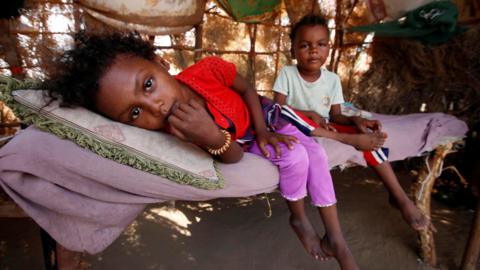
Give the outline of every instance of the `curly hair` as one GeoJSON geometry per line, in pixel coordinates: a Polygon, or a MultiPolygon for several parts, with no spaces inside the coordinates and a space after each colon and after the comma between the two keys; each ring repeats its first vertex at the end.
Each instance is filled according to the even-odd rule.
{"type": "Polygon", "coordinates": [[[292,45],[293,43],[295,38],[297,34],[297,33],[302,26],[322,26],[326,28],[328,32],[329,30],[327,20],[322,16],[314,14],[308,14],[303,17],[296,23],[292,26],[291,31],[289,35],[292,45]]]}
{"type": "Polygon", "coordinates": [[[49,96],[55,99],[61,99],[61,106],[82,106],[95,111],[95,98],[99,85],[99,81],[104,74],[112,64],[116,57],[121,54],[126,54],[139,57],[150,60],[155,59],[155,48],[148,42],[142,39],[138,33],[113,33],[100,35],[88,34],[82,32],[75,34],[75,39],[74,48],[65,52],[58,60],[54,61],[55,65],[55,73],[46,81],[44,86],[48,91],[49,96]]]}

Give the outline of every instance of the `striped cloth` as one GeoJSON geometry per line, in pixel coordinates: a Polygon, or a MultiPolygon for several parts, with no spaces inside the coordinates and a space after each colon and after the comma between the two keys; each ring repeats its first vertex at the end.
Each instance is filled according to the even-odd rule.
{"type": "MultiPolygon", "coordinates": [[[[291,124],[298,128],[301,132],[309,136],[314,129],[318,128],[318,125],[300,112],[286,105],[281,106],[270,99],[260,96],[260,101],[267,126],[272,131],[278,130],[288,124],[291,124]]],[[[371,151],[363,151],[364,157],[369,166],[376,166],[388,160],[389,148],[383,148],[371,151]]],[[[331,124],[338,132],[354,134],[359,133],[358,129],[356,127],[336,124],[331,124]]],[[[254,131],[251,127],[243,138],[237,139],[237,142],[243,144],[247,144],[255,139],[254,131]]]]}

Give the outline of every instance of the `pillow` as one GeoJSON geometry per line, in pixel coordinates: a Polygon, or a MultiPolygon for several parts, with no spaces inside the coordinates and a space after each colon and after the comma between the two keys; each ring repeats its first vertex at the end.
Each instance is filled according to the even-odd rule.
{"type": "Polygon", "coordinates": [[[218,189],[224,187],[224,181],[212,157],[207,153],[195,145],[184,142],[168,134],[138,128],[110,120],[100,115],[81,107],[71,108],[59,107],[59,101],[51,101],[43,90],[13,90],[26,85],[3,75],[0,79],[0,97],[8,106],[12,106],[18,117],[26,124],[32,124],[44,131],[50,132],[61,138],[69,139],[84,148],[88,149],[101,156],[115,161],[168,179],[180,184],[185,184],[204,189],[218,189]]]}

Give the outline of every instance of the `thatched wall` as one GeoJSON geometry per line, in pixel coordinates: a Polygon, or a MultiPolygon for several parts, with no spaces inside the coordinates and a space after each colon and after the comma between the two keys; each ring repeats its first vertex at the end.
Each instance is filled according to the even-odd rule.
{"type": "Polygon", "coordinates": [[[478,47],[480,40],[480,27],[476,26],[443,45],[434,47],[423,45],[416,41],[405,39],[375,39],[370,49],[372,60],[369,69],[352,88],[348,93],[350,99],[356,104],[366,109],[382,113],[396,114],[422,112],[446,112],[457,116],[467,121],[470,127],[478,130],[480,118],[480,51],[478,47]]]}
{"type": "MultiPolygon", "coordinates": [[[[478,125],[478,56],[476,46],[478,39],[478,29],[470,31],[448,44],[433,48],[426,47],[414,41],[377,39],[370,46],[365,33],[348,33],[348,27],[369,23],[366,1],[304,0],[285,0],[283,8],[275,18],[258,24],[248,24],[236,22],[221,9],[214,0],[208,0],[202,23],[195,28],[183,34],[167,36],[144,36],[157,46],[159,54],[171,62],[173,67],[179,70],[208,55],[218,55],[237,64],[239,72],[251,81],[262,95],[271,95],[271,88],[280,68],[293,62],[289,52],[290,42],[288,36],[291,23],[307,12],[319,12],[331,20],[332,32],[332,52],[326,66],[341,75],[346,98],[364,109],[385,113],[404,113],[419,112],[422,104],[426,104],[426,111],[440,111],[454,114],[468,121],[471,127],[478,125]],[[358,68],[359,59],[366,56],[366,52],[371,56],[372,62],[368,71],[358,68]]],[[[0,73],[8,74],[12,66],[22,66],[25,76],[41,78],[50,59],[72,43],[72,34],[80,29],[91,31],[107,31],[111,28],[90,17],[72,0],[26,0],[20,17],[1,24],[2,38],[10,38],[9,46],[2,42],[4,50],[0,50],[0,73]],[[61,25],[52,23],[53,19],[63,18],[67,23],[61,25]],[[12,51],[17,56],[12,58],[12,51]]],[[[461,12],[460,21],[478,23],[479,0],[468,1],[456,0],[461,12]]]]}

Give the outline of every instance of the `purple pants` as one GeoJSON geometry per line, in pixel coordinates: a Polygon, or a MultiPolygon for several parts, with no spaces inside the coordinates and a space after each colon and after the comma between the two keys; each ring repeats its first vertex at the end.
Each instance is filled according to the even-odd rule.
{"type": "MultiPolygon", "coordinates": [[[[332,179],[328,165],[328,161],[327,156],[322,146],[318,144],[315,140],[305,135],[292,125],[288,124],[276,132],[281,134],[295,136],[299,141],[290,151],[285,144],[280,143],[281,153],[281,157],[277,159],[274,149],[271,145],[267,145],[267,148],[270,153],[270,158],[267,158],[278,167],[280,176],[279,185],[281,194],[284,198],[290,201],[294,201],[302,199],[307,195],[307,191],[311,198],[312,204],[318,207],[325,207],[330,206],[336,203],[336,199],[332,179]]],[[[249,152],[264,157],[256,141],[249,150],[249,152]]]]}

